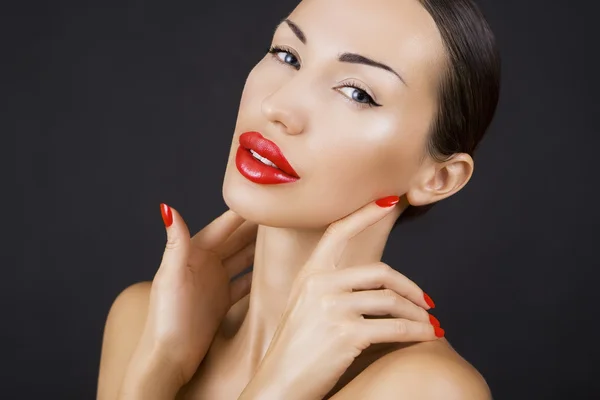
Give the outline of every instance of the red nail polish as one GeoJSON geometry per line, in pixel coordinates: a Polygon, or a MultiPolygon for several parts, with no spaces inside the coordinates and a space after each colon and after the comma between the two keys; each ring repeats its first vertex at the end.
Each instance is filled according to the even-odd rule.
{"type": "Polygon", "coordinates": [[[434,326],[434,328],[435,336],[439,338],[444,337],[445,333],[444,329],[440,328],[441,327],[434,326]]]}
{"type": "Polygon", "coordinates": [[[435,317],[433,315],[429,314],[429,318],[431,325],[433,325],[435,327],[440,327],[441,324],[440,324],[439,320],[435,317]]]}
{"type": "Polygon", "coordinates": [[[163,203],[161,203],[160,207],[163,220],[164,223],[166,227],[170,227],[173,221],[173,218],[171,210],[169,206],[163,203]]]}
{"type": "Polygon", "coordinates": [[[425,293],[423,293],[424,299],[426,303],[431,307],[429,308],[435,308],[435,304],[431,298],[430,296],[425,293]]]}
{"type": "Polygon", "coordinates": [[[387,196],[389,197],[382,198],[376,201],[376,204],[381,207],[384,208],[390,207],[398,203],[399,201],[399,197],[397,196],[387,196]]]}

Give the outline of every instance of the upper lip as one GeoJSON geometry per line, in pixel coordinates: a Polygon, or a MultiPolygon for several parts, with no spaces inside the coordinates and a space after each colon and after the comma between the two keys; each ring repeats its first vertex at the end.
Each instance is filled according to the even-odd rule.
{"type": "Polygon", "coordinates": [[[299,178],[299,176],[289,163],[278,146],[273,142],[263,137],[261,133],[255,131],[242,133],[239,138],[239,142],[241,146],[247,149],[252,150],[259,154],[259,155],[268,159],[276,165],[282,171],[289,175],[299,178]]]}

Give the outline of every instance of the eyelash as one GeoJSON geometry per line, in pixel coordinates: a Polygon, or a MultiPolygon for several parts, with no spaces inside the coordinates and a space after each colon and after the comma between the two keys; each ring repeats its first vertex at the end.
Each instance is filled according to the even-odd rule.
{"type": "MultiPolygon", "coordinates": [[[[350,98],[342,93],[342,95],[349,101],[354,105],[360,108],[373,107],[380,107],[381,105],[374,101],[371,95],[369,95],[366,89],[359,83],[355,81],[345,83],[341,86],[335,89],[346,87],[354,88],[362,92],[367,98],[367,103],[362,103],[350,98]]],[[[298,60],[298,57],[293,54],[292,50],[283,46],[272,46],[268,49],[268,53],[271,54],[276,61],[284,65],[289,66],[299,71],[299,66],[297,67],[291,64],[285,62],[276,55],[281,52],[289,54],[298,60]]]]}

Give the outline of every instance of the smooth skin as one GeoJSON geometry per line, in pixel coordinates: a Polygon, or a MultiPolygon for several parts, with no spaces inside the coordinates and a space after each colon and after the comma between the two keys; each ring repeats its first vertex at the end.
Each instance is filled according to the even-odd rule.
{"type": "MultiPolygon", "coordinates": [[[[228,207],[243,219],[257,225],[251,290],[223,316],[223,307],[210,316],[211,296],[189,295],[196,303],[152,302],[154,289],[172,293],[164,298],[182,300],[173,294],[174,286],[143,283],[127,288],[112,305],[106,325],[98,387],[99,399],[130,398],[156,398],[205,399],[275,398],[292,387],[312,399],[323,393],[336,400],[367,399],[490,399],[489,389],[480,374],[442,339],[435,339],[433,326],[425,324],[426,308],[412,293],[381,279],[400,278],[388,271],[401,270],[402,265],[385,269],[380,260],[395,219],[410,205],[423,205],[441,200],[458,192],[470,179],[475,164],[468,154],[458,154],[441,163],[425,153],[427,134],[437,106],[437,84],[447,62],[438,27],[417,0],[303,0],[275,32],[272,45],[277,47],[255,66],[245,83],[223,184],[223,196],[228,207]],[[234,159],[240,133],[255,130],[276,143],[302,179],[290,185],[259,185],[245,179],[236,168],[234,159]],[[302,273],[318,248],[332,237],[344,246],[337,262],[318,264],[332,278],[307,285],[302,273]],[[368,335],[357,328],[324,359],[311,357],[322,351],[321,340],[332,344],[327,324],[338,321],[346,327],[361,321],[381,329],[368,335]],[[371,294],[367,305],[352,299],[367,295],[340,290],[344,273],[354,268],[386,286],[366,288],[371,294]],[[161,314],[178,314],[179,307],[205,314],[206,330],[179,330],[176,324],[187,320],[174,318],[165,326],[145,320],[161,321],[161,314]],[[400,202],[371,224],[360,215],[376,200],[391,195],[400,195],[400,202]],[[159,344],[178,341],[146,340],[166,331],[177,338],[178,333],[195,346],[190,360],[180,356],[186,352],[159,344]],[[402,78],[382,68],[339,60],[342,53],[357,53],[392,67],[402,78]],[[403,328],[390,344],[382,339],[390,325],[374,323],[377,318],[401,320],[392,326],[403,328]],[[341,222],[356,218],[365,223],[358,231],[341,222]],[[418,338],[407,327],[421,326],[418,338]],[[333,377],[350,364],[336,384],[333,377]],[[196,332],[200,345],[191,340],[189,333],[196,332]],[[317,378],[310,371],[331,371],[317,378]],[[373,318],[362,320],[358,313],[364,311],[373,318]],[[199,364],[193,376],[186,381],[195,364],[199,364]],[[368,104],[372,98],[380,107],[368,104]]],[[[217,294],[230,291],[223,279],[209,287],[217,294]]],[[[186,267],[184,254],[178,255],[181,264],[163,268],[173,274],[186,267]]],[[[167,230],[169,236],[184,220],[173,210],[173,224],[167,230]]],[[[195,274],[204,273],[201,264],[195,274]]]]}
{"type": "Polygon", "coordinates": [[[322,399],[335,385],[337,381],[363,351],[373,344],[437,340],[439,331],[432,324],[426,309],[430,309],[423,292],[415,283],[382,262],[341,268],[338,264],[349,240],[387,215],[393,206],[383,207],[371,203],[351,215],[330,225],[308,260],[299,272],[291,291],[287,307],[277,330],[257,373],[241,395],[240,399],[272,398],[300,399],[322,399]],[[363,315],[391,316],[391,318],[367,319],[363,315]]]}
{"type": "Polygon", "coordinates": [[[128,288],[118,296],[110,310],[104,333],[98,388],[98,399],[155,399],[173,398],[179,389],[190,380],[206,353],[220,324],[231,306],[249,293],[252,273],[247,273],[233,281],[230,280],[249,266],[254,255],[257,226],[229,210],[191,238],[187,226],[177,211],[165,205],[160,205],[167,231],[167,243],[161,264],[152,282],[142,282],[128,288]]]}

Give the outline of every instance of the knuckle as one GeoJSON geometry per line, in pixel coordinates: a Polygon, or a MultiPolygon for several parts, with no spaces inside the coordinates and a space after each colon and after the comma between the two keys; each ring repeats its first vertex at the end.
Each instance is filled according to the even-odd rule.
{"type": "Polygon", "coordinates": [[[405,336],[408,332],[408,325],[406,321],[401,319],[396,319],[398,320],[394,320],[393,328],[395,333],[399,336],[405,336]]]}
{"type": "Polygon", "coordinates": [[[307,275],[303,278],[303,285],[302,285],[306,291],[311,292],[317,291],[321,286],[322,285],[322,281],[321,276],[315,273],[312,273],[307,275]]]}
{"type": "Polygon", "coordinates": [[[382,262],[377,262],[374,269],[380,278],[384,279],[389,277],[390,275],[394,270],[387,264],[382,262]]]}
{"type": "Polygon", "coordinates": [[[383,262],[377,262],[375,265],[377,269],[378,270],[382,272],[380,273],[388,273],[392,268],[387,264],[383,262]]]}
{"type": "Polygon", "coordinates": [[[178,248],[180,244],[180,240],[178,238],[172,237],[168,237],[167,240],[165,247],[166,249],[170,250],[178,248]]]}
{"type": "Polygon", "coordinates": [[[351,341],[355,340],[356,336],[356,329],[355,329],[350,325],[352,324],[344,323],[337,324],[336,335],[337,340],[342,341],[351,341]]]}
{"type": "Polygon", "coordinates": [[[380,290],[380,294],[387,303],[391,305],[395,305],[399,303],[399,299],[397,293],[394,291],[388,288],[380,290]]]}
{"type": "Polygon", "coordinates": [[[362,329],[360,324],[355,323],[351,327],[350,331],[348,333],[348,340],[358,349],[364,350],[365,349],[372,344],[372,339],[371,334],[368,329],[362,329]]]}
{"type": "Polygon", "coordinates": [[[320,302],[321,308],[325,311],[332,311],[336,309],[339,305],[339,299],[335,296],[334,296],[328,295],[330,296],[325,296],[321,297],[320,302]]]}
{"type": "Polygon", "coordinates": [[[328,226],[323,235],[327,237],[334,236],[339,232],[339,223],[335,222],[328,226]]]}
{"type": "Polygon", "coordinates": [[[196,273],[196,269],[193,264],[189,263],[191,262],[186,262],[185,265],[185,269],[191,273],[191,274],[195,274],[196,273]]]}

